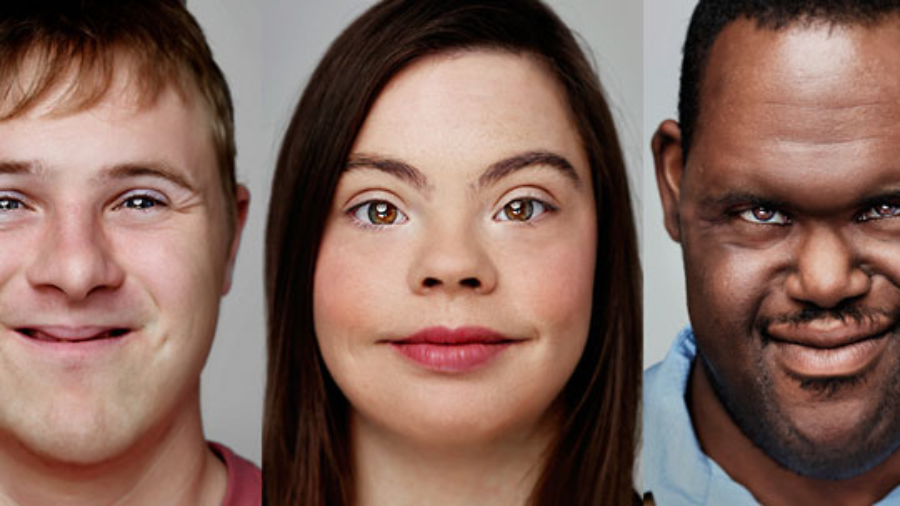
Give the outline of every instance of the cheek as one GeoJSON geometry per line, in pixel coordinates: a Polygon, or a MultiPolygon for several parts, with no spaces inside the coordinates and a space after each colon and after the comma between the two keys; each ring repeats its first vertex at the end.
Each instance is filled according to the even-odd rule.
{"type": "Polygon", "coordinates": [[[198,302],[210,300],[218,302],[225,273],[226,250],[224,236],[211,233],[217,226],[205,220],[191,220],[181,224],[177,230],[161,230],[157,233],[125,230],[116,233],[114,255],[128,272],[141,280],[157,305],[166,307],[175,313],[181,313],[182,308],[196,306],[198,302]]]}
{"type": "Polygon", "coordinates": [[[755,324],[762,308],[778,299],[783,290],[780,286],[782,278],[778,274],[780,252],[775,249],[757,250],[724,245],[715,239],[698,240],[687,234],[684,242],[688,311],[699,349],[719,376],[726,374],[733,378],[720,378],[733,384],[741,371],[755,375],[761,356],[761,343],[755,331],[755,324]]]}
{"type": "Polygon", "coordinates": [[[523,319],[530,320],[539,331],[561,344],[571,344],[571,351],[579,355],[587,335],[591,316],[593,288],[596,264],[596,231],[593,219],[581,226],[567,227],[565,231],[551,240],[544,240],[520,249],[503,249],[516,252],[508,254],[498,260],[502,279],[505,283],[504,291],[508,294],[509,301],[523,319]]]}
{"type": "Polygon", "coordinates": [[[347,231],[328,227],[326,231],[319,251],[314,275],[313,306],[315,331],[325,358],[337,356],[334,350],[339,349],[352,355],[354,340],[376,335],[379,329],[392,328],[391,315],[403,312],[395,309],[403,303],[403,295],[397,292],[405,287],[405,252],[392,240],[364,241],[348,236],[347,231]]]}
{"type": "Polygon", "coordinates": [[[225,239],[212,233],[217,225],[204,220],[183,221],[176,234],[170,229],[157,234],[123,232],[118,234],[115,241],[115,255],[146,298],[143,304],[152,316],[148,324],[150,332],[157,336],[143,352],[148,363],[147,371],[156,371],[157,376],[171,376],[166,381],[172,381],[199,373],[211,345],[217,322],[222,285],[224,281],[226,256],[224,245],[225,239]]]}
{"type": "Polygon", "coordinates": [[[780,254],[775,248],[759,249],[746,248],[725,244],[716,235],[685,231],[683,243],[686,280],[689,309],[692,313],[692,321],[701,322],[710,321],[710,315],[716,315],[715,322],[728,325],[749,324],[755,318],[760,304],[767,295],[773,292],[773,284],[778,281],[775,276],[780,254]]]}

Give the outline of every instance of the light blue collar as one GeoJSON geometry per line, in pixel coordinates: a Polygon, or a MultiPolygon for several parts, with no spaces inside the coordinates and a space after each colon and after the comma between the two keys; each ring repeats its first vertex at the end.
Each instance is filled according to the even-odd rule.
{"type": "MultiPolygon", "coordinates": [[[[692,364],[696,355],[696,345],[692,331],[689,326],[679,334],[664,360],[644,372],[643,438],[641,460],[644,493],[651,492],[658,506],[705,505],[754,505],[759,504],[746,488],[731,479],[724,470],[702,452],[694,432],[685,400],[685,394],[692,364]]],[[[900,505],[900,486],[887,495],[878,505],[900,505]]]]}

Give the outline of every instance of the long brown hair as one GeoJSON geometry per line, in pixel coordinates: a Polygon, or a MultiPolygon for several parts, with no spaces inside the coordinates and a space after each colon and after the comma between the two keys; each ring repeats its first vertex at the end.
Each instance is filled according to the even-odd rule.
{"type": "Polygon", "coordinates": [[[633,498],[632,473],[636,441],[641,367],[641,278],[634,221],[624,163],[614,124],[598,79],[569,29],[539,0],[385,0],[368,10],[339,36],[316,69],[294,113],[282,145],[273,182],[266,243],[266,284],[269,322],[268,371],[263,454],[265,500],[268,505],[337,505],[354,503],[354,482],[348,426],[350,407],[325,367],[314,332],[312,291],[317,254],[333,196],[356,137],[374,101],[391,78],[410,63],[428,55],[457,50],[481,48],[535,55],[544,60],[563,86],[590,162],[596,199],[598,241],[590,334],[582,357],[561,395],[562,424],[531,497],[532,504],[629,504],[633,498]]]}

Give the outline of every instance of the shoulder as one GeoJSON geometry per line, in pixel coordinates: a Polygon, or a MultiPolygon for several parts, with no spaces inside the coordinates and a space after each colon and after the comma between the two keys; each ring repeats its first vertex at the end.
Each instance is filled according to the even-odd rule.
{"type": "Polygon", "coordinates": [[[257,506],[262,504],[262,478],[260,469],[253,463],[239,456],[227,447],[219,443],[209,442],[210,449],[223,461],[227,469],[228,477],[228,487],[222,506],[257,506]]]}

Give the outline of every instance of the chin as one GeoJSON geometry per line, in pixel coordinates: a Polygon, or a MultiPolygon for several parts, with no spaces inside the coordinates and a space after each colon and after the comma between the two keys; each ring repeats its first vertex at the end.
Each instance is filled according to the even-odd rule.
{"type": "Polygon", "coordinates": [[[39,433],[32,433],[20,434],[18,438],[29,452],[43,461],[76,467],[85,467],[96,466],[112,460],[126,451],[131,445],[132,439],[123,434],[112,431],[98,431],[92,432],[73,430],[65,428],[54,428],[46,427],[39,433]]]}
{"type": "Polygon", "coordinates": [[[533,406],[528,409],[511,409],[499,402],[486,402],[482,399],[478,402],[462,403],[453,402],[431,403],[417,403],[405,406],[398,403],[393,411],[360,412],[355,410],[353,416],[360,422],[385,431],[416,445],[435,448],[448,447],[455,449],[465,446],[488,444],[499,441],[526,438],[542,426],[543,410],[533,406]]]}
{"type": "Polygon", "coordinates": [[[140,428],[122,412],[110,412],[96,406],[66,405],[62,402],[58,402],[39,413],[34,411],[29,415],[8,420],[4,432],[11,432],[27,452],[49,463],[81,467],[96,466],[114,459],[125,452],[136,443],[135,435],[140,433],[140,428]]]}
{"type": "Polygon", "coordinates": [[[852,478],[863,474],[882,463],[900,447],[900,440],[896,437],[889,441],[882,440],[868,441],[862,444],[840,445],[820,445],[808,440],[798,445],[796,441],[764,442],[759,445],[777,462],[787,469],[797,474],[820,480],[842,480],[852,478]]]}
{"type": "Polygon", "coordinates": [[[883,462],[900,448],[900,421],[896,417],[884,416],[886,412],[878,409],[871,410],[859,405],[853,413],[843,409],[817,409],[803,414],[789,414],[772,405],[752,413],[732,413],[738,425],[751,441],[784,468],[799,475],[822,480],[841,480],[855,477],[865,473],[883,462]]]}

